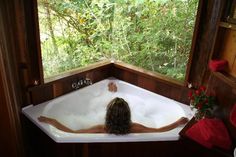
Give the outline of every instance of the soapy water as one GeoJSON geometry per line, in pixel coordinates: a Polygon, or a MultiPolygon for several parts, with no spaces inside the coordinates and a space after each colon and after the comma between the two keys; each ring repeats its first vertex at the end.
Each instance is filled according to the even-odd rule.
{"type": "Polygon", "coordinates": [[[125,92],[119,92],[114,93],[107,90],[105,85],[105,88],[100,86],[100,89],[81,93],[78,95],[75,94],[65,99],[60,100],[55,103],[48,104],[47,108],[44,109],[43,115],[57,120],[64,125],[74,130],[84,129],[100,124],[104,124],[105,120],[106,108],[110,101],[116,97],[120,97],[124,99],[129,104],[131,111],[131,116],[132,122],[137,122],[149,127],[155,127],[155,128],[167,125],[175,121],[179,118],[185,115],[183,109],[177,104],[169,99],[157,98],[145,96],[144,98],[133,94],[129,94],[125,92]]]}

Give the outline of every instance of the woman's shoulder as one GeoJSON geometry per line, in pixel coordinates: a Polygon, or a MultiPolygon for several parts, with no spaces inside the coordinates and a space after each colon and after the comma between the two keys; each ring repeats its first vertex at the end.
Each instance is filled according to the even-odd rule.
{"type": "Polygon", "coordinates": [[[133,133],[137,133],[144,132],[147,128],[147,127],[139,123],[132,123],[131,125],[130,132],[133,133]]]}

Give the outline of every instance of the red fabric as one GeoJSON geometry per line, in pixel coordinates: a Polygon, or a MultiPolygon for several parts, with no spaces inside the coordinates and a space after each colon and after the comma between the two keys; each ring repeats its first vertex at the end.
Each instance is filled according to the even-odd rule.
{"type": "Polygon", "coordinates": [[[208,148],[212,148],[210,147],[215,146],[225,149],[230,149],[231,145],[231,141],[228,133],[226,128],[224,124],[221,120],[217,119],[210,119],[206,118],[201,120],[200,120],[195,124],[188,130],[187,129],[186,135],[190,138],[194,140],[199,143],[208,148]]]}
{"type": "Polygon", "coordinates": [[[186,131],[186,135],[193,140],[204,146],[208,148],[212,148],[212,144],[210,142],[206,141],[204,137],[203,138],[204,134],[205,133],[203,133],[201,128],[199,124],[198,126],[199,122],[198,121],[198,123],[193,125],[191,128],[186,131]]]}
{"type": "Polygon", "coordinates": [[[236,128],[236,105],[235,103],[231,111],[230,116],[230,121],[236,128]]]}
{"type": "Polygon", "coordinates": [[[224,70],[224,68],[228,65],[228,61],[224,60],[212,60],[209,62],[209,66],[210,70],[215,71],[220,71],[224,70]]]}

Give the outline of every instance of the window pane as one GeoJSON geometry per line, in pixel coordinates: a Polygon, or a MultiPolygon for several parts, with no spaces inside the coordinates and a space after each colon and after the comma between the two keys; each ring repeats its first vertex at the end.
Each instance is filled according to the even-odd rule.
{"type": "Polygon", "coordinates": [[[164,74],[180,80],[184,79],[189,54],[198,4],[198,0],[38,0],[38,7],[40,30],[40,35],[44,72],[45,77],[49,77],[74,68],[81,67],[106,59],[114,59],[138,66],[146,69],[164,74]]]}

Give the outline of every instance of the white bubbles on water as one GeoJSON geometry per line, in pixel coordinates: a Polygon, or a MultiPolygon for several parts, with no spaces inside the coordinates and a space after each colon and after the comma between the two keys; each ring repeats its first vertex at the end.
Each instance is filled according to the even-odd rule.
{"type": "Polygon", "coordinates": [[[66,99],[62,99],[54,102],[52,101],[45,109],[43,115],[56,119],[63,124],[68,127],[74,130],[88,128],[92,126],[100,124],[104,124],[105,120],[106,108],[108,104],[112,99],[116,97],[120,97],[127,101],[130,107],[131,111],[132,121],[135,122],[140,123],[149,127],[159,127],[170,124],[175,121],[179,118],[185,115],[185,114],[182,108],[172,100],[158,96],[139,94],[141,95],[135,95],[135,92],[125,92],[127,91],[131,91],[131,89],[125,90],[123,89],[115,93],[107,91],[105,86],[100,87],[96,84],[97,88],[93,89],[88,88],[81,93],[74,93],[66,99]]]}

